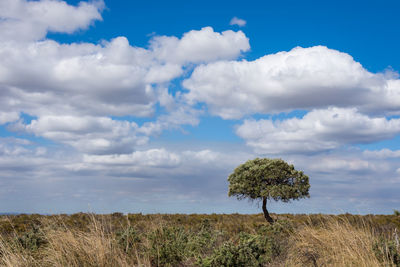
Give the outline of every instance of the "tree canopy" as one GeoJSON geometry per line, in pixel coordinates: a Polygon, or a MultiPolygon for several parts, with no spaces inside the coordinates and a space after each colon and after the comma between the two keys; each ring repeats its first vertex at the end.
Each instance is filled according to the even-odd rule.
{"type": "Polygon", "coordinates": [[[236,196],[239,200],[247,198],[253,200],[262,199],[264,215],[268,221],[272,222],[272,218],[270,217],[266,208],[266,202],[268,198],[277,201],[289,202],[291,200],[296,200],[302,198],[309,197],[309,177],[302,172],[295,169],[293,165],[288,164],[284,160],[280,159],[256,158],[238,166],[228,178],[229,184],[228,196],[236,196]]]}

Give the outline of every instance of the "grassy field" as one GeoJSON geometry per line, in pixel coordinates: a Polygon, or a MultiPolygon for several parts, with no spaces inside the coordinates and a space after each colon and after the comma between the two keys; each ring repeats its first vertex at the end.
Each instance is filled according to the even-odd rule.
{"type": "Polygon", "coordinates": [[[272,214],[277,221],[273,226],[266,223],[262,215],[242,215],[238,214],[220,215],[192,215],[176,214],[170,215],[156,214],[150,215],[134,214],[124,215],[120,213],[105,215],[80,213],[71,215],[22,215],[0,216],[0,266],[7,266],[367,266],[400,266],[400,215],[372,215],[360,216],[348,214],[340,215],[310,215],[272,214]]]}

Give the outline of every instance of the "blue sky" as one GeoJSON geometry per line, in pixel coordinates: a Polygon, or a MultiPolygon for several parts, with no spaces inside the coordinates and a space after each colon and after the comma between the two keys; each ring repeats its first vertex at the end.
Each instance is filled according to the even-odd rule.
{"type": "Polygon", "coordinates": [[[271,212],[316,213],[391,213],[400,207],[400,138],[400,55],[398,51],[400,24],[396,12],[400,7],[398,1],[202,1],[107,1],[5,0],[0,3],[0,212],[72,213],[82,211],[106,212],[181,213],[259,213],[258,205],[227,198],[227,177],[237,165],[255,157],[283,158],[310,176],[311,198],[287,204],[271,203],[271,212]]]}

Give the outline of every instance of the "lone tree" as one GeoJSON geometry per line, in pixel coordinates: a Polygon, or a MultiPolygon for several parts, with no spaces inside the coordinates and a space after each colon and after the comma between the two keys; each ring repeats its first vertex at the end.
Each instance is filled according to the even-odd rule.
{"type": "Polygon", "coordinates": [[[266,207],[268,198],[277,201],[289,202],[291,200],[296,200],[302,198],[309,197],[309,177],[302,172],[295,170],[294,166],[287,163],[281,159],[256,158],[238,166],[228,178],[229,184],[228,196],[235,196],[240,200],[247,198],[251,200],[262,200],[262,207],[265,219],[272,224],[275,220],[270,216],[266,207]]]}

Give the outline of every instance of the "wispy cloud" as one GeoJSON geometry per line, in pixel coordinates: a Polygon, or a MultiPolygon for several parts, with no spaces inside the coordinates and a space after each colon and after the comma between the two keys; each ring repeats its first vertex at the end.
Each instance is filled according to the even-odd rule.
{"type": "Polygon", "coordinates": [[[247,22],[246,21],[246,20],[235,17],[233,17],[230,22],[230,25],[236,25],[240,27],[241,27],[245,26],[247,22]]]}

